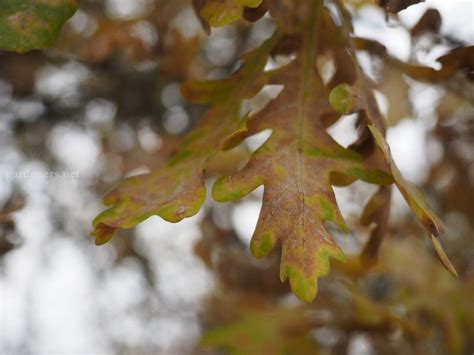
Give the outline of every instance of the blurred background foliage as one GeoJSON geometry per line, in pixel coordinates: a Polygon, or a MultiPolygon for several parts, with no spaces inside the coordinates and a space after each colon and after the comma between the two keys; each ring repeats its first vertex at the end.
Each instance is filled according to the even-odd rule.
{"type": "MultiPolygon", "coordinates": [[[[358,52],[363,68],[378,86],[378,97],[390,128],[387,136],[397,163],[404,174],[420,186],[447,227],[441,240],[460,276],[456,281],[440,265],[420,225],[414,220],[398,193],[394,193],[389,226],[376,265],[368,269],[358,259],[372,227],[359,223],[360,210],[375,188],[361,182],[335,192],[352,234],[335,236],[350,259],[346,264],[333,262],[331,275],[319,281],[319,294],[313,304],[300,303],[279,280],[279,250],[264,260],[254,260],[247,248],[259,212],[262,190],[231,206],[208,201],[200,214],[175,226],[154,217],[136,228],[125,232],[104,247],[96,248],[88,235],[92,218],[101,210],[100,197],[123,177],[148,171],[160,165],[176,150],[181,138],[197,121],[205,108],[185,102],[179,92],[179,84],[187,79],[224,78],[238,67],[240,55],[268,38],[276,26],[268,15],[251,24],[241,21],[205,34],[189,0],[84,0],[52,49],[21,54],[0,51],[0,307],[1,353],[12,354],[472,354],[474,350],[474,123],[472,69],[442,85],[427,85],[408,78],[375,53],[358,52]],[[66,171],[78,172],[78,178],[44,179],[22,176],[12,179],[11,172],[66,171]]],[[[435,59],[453,48],[474,43],[474,4],[468,0],[454,1],[447,6],[438,0],[416,5],[386,20],[384,12],[370,1],[347,1],[354,16],[355,35],[381,41],[395,58],[438,68],[435,59]]],[[[243,165],[262,140],[248,139],[240,146],[215,158],[208,177],[233,171],[243,165]]],[[[346,147],[355,138],[354,120],[349,116],[328,131],[346,147]]],[[[268,87],[247,105],[257,107],[274,94],[268,87]]]]}

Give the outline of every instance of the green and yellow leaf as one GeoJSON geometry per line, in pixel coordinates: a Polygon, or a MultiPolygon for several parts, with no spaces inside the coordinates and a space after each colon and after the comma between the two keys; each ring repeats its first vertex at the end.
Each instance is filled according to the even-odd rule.
{"type": "MultiPolygon", "coordinates": [[[[250,247],[253,255],[258,258],[266,256],[277,244],[281,244],[280,279],[284,281],[288,279],[292,290],[302,301],[312,301],[317,293],[317,278],[329,273],[329,257],[344,260],[345,255],[329,232],[326,222],[332,222],[345,232],[347,227],[337,205],[332,185],[346,186],[358,179],[382,186],[370,201],[363,216],[366,224],[375,223],[376,227],[364,252],[369,265],[375,261],[378,248],[385,233],[389,210],[390,190],[386,185],[395,183],[418,218],[428,230],[440,260],[455,275],[454,270],[437,238],[441,231],[441,224],[419,191],[404,179],[393,162],[385,138],[385,121],[376,102],[371,81],[365,76],[357,62],[351,34],[350,14],[340,9],[343,24],[337,24],[322,0],[294,2],[291,23],[281,35],[275,35],[243,58],[244,65],[227,80],[191,82],[182,86],[183,95],[194,102],[211,106],[196,128],[187,135],[177,153],[160,169],[150,174],[128,178],[104,198],[104,203],[111,207],[95,218],[93,235],[97,244],[104,244],[120,229],[131,228],[153,214],[175,223],[198,212],[206,196],[204,171],[218,153],[232,146],[243,138],[269,129],[272,133],[265,143],[254,152],[245,166],[237,172],[217,179],[212,190],[213,199],[224,202],[240,199],[260,186],[264,186],[263,204],[250,247]],[[345,114],[358,114],[359,139],[347,149],[339,145],[325,130],[345,114]],[[266,83],[284,86],[282,92],[260,111],[249,118],[240,114],[242,100],[253,97],[266,83]],[[295,55],[290,63],[270,72],[263,71],[269,56],[278,53],[295,55]],[[317,67],[317,60],[327,56],[333,58],[336,73],[325,83],[317,67]]],[[[227,0],[194,1],[201,16],[213,26],[219,26],[239,18],[245,6],[256,7],[261,1],[227,0]]],[[[270,5],[270,10],[284,18],[286,5],[278,9],[270,5]]]]}
{"type": "Polygon", "coordinates": [[[76,0],[2,0],[0,3],[0,48],[8,51],[23,52],[35,49],[43,49],[52,45],[64,23],[73,15],[76,10],[78,5],[76,0]]]}
{"type": "Polygon", "coordinates": [[[204,21],[212,27],[220,27],[238,20],[243,16],[244,10],[246,7],[251,8],[257,8],[262,2],[262,0],[195,0],[194,5],[198,15],[202,21],[204,21]]]}
{"type": "Polygon", "coordinates": [[[151,173],[126,179],[104,197],[104,204],[111,207],[97,216],[93,223],[94,227],[92,234],[96,239],[97,244],[104,244],[113,237],[118,230],[132,227],[153,215],[157,215],[171,222],[177,222],[198,212],[206,196],[204,170],[208,161],[218,152],[223,149],[231,138],[245,130],[245,119],[240,116],[240,104],[243,99],[253,97],[265,83],[266,77],[263,70],[275,37],[272,37],[255,50],[245,55],[245,65],[230,78],[225,80],[187,83],[182,86],[182,94],[194,102],[212,104],[212,106],[199,123],[185,138],[178,151],[165,166],[151,173]]]}
{"type": "Polygon", "coordinates": [[[374,183],[388,184],[392,182],[390,176],[379,171],[368,169],[363,163],[363,157],[355,152],[344,148],[334,141],[326,131],[323,117],[336,114],[329,101],[329,92],[316,71],[315,59],[319,49],[318,27],[322,22],[318,21],[323,13],[322,2],[311,1],[308,10],[309,16],[302,31],[305,35],[300,51],[294,61],[272,78],[272,82],[286,85],[280,95],[249,121],[249,133],[254,134],[266,129],[272,129],[272,135],[253,155],[250,161],[239,173],[216,180],[212,193],[216,201],[233,201],[246,195],[259,186],[264,185],[263,205],[251,243],[251,249],[254,256],[260,258],[268,254],[279,241],[282,245],[281,266],[280,276],[283,282],[288,278],[293,292],[303,301],[313,301],[317,291],[316,279],[329,273],[329,256],[344,261],[345,256],[328,231],[324,223],[330,220],[346,232],[346,226],[337,206],[331,183],[331,174],[337,173],[374,183]]]}
{"type": "Polygon", "coordinates": [[[454,267],[449,260],[440,243],[437,237],[438,237],[443,230],[442,223],[430,207],[421,192],[412,184],[404,179],[391,157],[390,149],[385,139],[378,129],[374,126],[368,126],[376,143],[379,148],[383,153],[387,163],[389,166],[396,185],[416,217],[427,230],[439,259],[446,268],[453,276],[457,277],[457,273],[454,267]]]}

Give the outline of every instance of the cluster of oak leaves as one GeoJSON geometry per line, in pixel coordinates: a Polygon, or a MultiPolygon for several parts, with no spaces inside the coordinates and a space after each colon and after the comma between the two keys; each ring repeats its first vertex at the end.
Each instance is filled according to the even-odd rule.
{"type": "MultiPolygon", "coordinates": [[[[356,59],[356,50],[366,51],[382,57],[406,75],[420,81],[435,83],[446,81],[459,73],[470,75],[473,69],[473,47],[458,48],[440,58],[441,70],[404,63],[390,57],[384,47],[378,43],[353,36],[351,17],[341,0],[268,1],[256,0],[196,0],[193,4],[204,30],[225,25],[240,19],[254,21],[269,13],[277,25],[273,35],[253,50],[243,55],[240,68],[225,80],[185,82],[180,91],[187,100],[210,107],[195,128],[188,133],[177,151],[167,164],[149,174],[127,178],[104,197],[104,204],[110,207],[95,218],[93,234],[97,244],[105,244],[121,229],[131,228],[155,214],[170,222],[177,222],[198,212],[206,197],[205,174],[207,163],[219,152],[233,148],[246,138],[268,129],[272,132],[264,144],[254,152],[247,164],[235,174],[218,178],[212,188],[212,197],[219,202],[234,201],[247,195],[260,186],[264,186],[263,204],[250,247],[253,255],[258,258],[266,256],[277,244],[281,243],[280,279],[288,280],[295,295],[303,301],[312,301],[317,293],[317,278],[329,273],[329,257],[345,260],[345,256],[328,231],[325,222],[330,221],[346,232],[347,228],[338,208],[332,186],[346,186],[358,180],[381,186],[368,202],[362,215],[363,224],[376,224],[361,257],[367,264],[374,261],[385,230],[391,193],[390,185],[395,184],[427,232],[442,263],[452,274],[457,275],[437,239],[442,230],[442,225],[417,189],[404,179],[393,162],[385,138],[385,123],[375,100],[372,82],[365,76],[356,59]],[[325,130],[343,116],[357,113],[358,140],[347,148],[340,146],[325,130]],[[255,96],[264,86],[269,84],[284,86],[279,95],[257,113],[241,113],[242,102],[255,96]],[[288,64],[269,70],[265,70],[269,57],[286,56],[292,59],[288,64]],[[335,69],[332,77],[327,78],[318,71],[317,61],[332,63],[335,69]]],[[[36,2],[7,0],[2,3],[0,19],[0,48],[21,52],[50,45],[64,21],[74,13],[77,3],[73,0],[36,2]]],[[[378,0],[388,14],[397,12],[421,0],[378,0]]],[[[426,27],[433,24],[427,19],[426,27]]]]}
{"type": "MultiPolygon", "coordinates": [[[[352,38],[351,18],[341,1],[334,1],[331,11],[319,0],[294,2],[276,1],[266,2],[251,0],[229,2],[211,1],[195,1],[195,8],[205,28],[224,25],[242,17],[255,21],[268,11],[278,24],[275,33],[257,48],[243,56],[241,67],[226,80],[185,82],[181,90],[184,97],[193,102],[208,105],[209,109],[199,123],[185,138],[177,152],[166,165],[151,173],[126,179],[104,197],[104,204],[111,207],[95,218],[93,235],[97,244],[107,243],[120,229],[131,228],[152,215],[158,215],[168,221],[177,222],[198,212],[206,197],[205,172],[209,160],[218,152],[232,148],[245,138],[267,129],[272,132],[267,141],[255,151],[245,167],[233,175],[218,178],[212,188],[212,198],[221,203],[242,198],[260,186],[264,186],[263,204],[250,247],[253,255],[258,258],[266,256],[277,243],[281,243],[280,279],[289,281],[293,292],[302,300],[312,301],[317,293],[316,279],[329,271],[329,257],[344,260],[345,256],[328,231],[325,222],[333,222],[343,230],[347,229],[336,202],[332,186],[346,186],[358,179],[381,186],[365,207],[363,223],[387,224],[388,213],[379,213],[390,200],[389,185],[395,184],[431,238],[440,259],[450,272],[456,273],[436,238],[442,231],[441,224],[419,191],[404,179],[393,162],[386,142],[384,120],[376,103],[370,81],[363,73],[355,58],[355,50],[376,50],[386,55],[384,49],[375,42],[352,38]],[[354,113],[358,114],[359,139],[347,149],[334,141],[325,130],[342,116],[354,113]],[[252,98],[267,84],[283,85],[281,93],[257,113],[241,115],[242,100],[252,98]],[[290,63],[273,70],[264,70],[269,57],[277,55],[295,56],[290,63]],[[335,70],[333,77],[323,79],[316,64],[319,57],[333,62],[335,70]]],[[[406,73],[422,80],[444,80],[463,68],[464,63],[457,60],[451,63],[449,54],[442,59],[445,64],[440,71],[399,63],[406,73]]],[[[383,234],[383,228],[376,228],[364,252],[364,258],[369,262],[373,259],[383,234]]],[[[400,1],[382,3],[388,11],[397,11],[405,7],[400,1]]]]}

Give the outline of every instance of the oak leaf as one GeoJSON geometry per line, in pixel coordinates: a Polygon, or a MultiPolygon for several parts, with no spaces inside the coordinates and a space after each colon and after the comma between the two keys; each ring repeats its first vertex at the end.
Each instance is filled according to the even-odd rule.
{"type": "Polygon", "coordinates": [[[43,49],[52,45],[58,34],[63,24],[73,15],[76,10],[78,5],[76,0],[2,0],[0,3],[0,48],[8,51],[25,52],[35,49],[43,49]]]}
{"type": "Polygon", "coordinates": [[[259,186],[264,185],[263,204],[258,223],[251,242],[251,250],[254,256],[261,258],[268,254],[279,241],[282,245],[280,276],[283,282],[288,278],[293,292],[302,300],[313,301],[317,291],[316,279],[329,273],[329,257],[345,260],[344,254],[327,230],[323,222],[332,221],[343,230],[348,230],[339,211],[331,185],[331,174],[337,173],[374,183],[387,184],[392,182],[391,177],[379,170],[371,169],[364,164],[362,156],[337,144],[326,131],[323,118],[336,114],[329,101],[329,91],[317,73],[315,62],[319,43],[317,35],[323,9],[319,1],[309,7],[309,16],[302,31],[304,35],[300,51],[293,62],[279,71],[271,82],[284,84],[284,88],[280,95],[249,121],[249,133],[254,134],[266,129],[272,129],[272,135],[253,155],[248,164],[240,171],[234,175],[218,179],[213,187],[212,194],[217,201],[231,201],[243,197],[259,186]]]}
{"type": "Polygon", "coordinates": [[[245,56],[242,68],[228,79],[202,82],[189,82],[182,87],[182,94],[190,100],[212,106],[199,123],[185,138],[179,149],[167,164],[152,173],[128,178],[123,181],[114,189],[104,197],[104,204],[112,207],[97,216],[93,223],[94,227],[92,234],[96,239],[96,244],[103,244],[112,238],[119,229],[130,228],[153,215],[158,215],[170,222],[177,222],[198,212],[206,196],[204,170],[209,160],[218,152],[223,149],[232,137],[245,130],[245,119],[240,116],[240,104],[243,99],[253,97],[265,83],[266,77],[263,71],[270,50],[275,37],[271,37],[259,47],[245,56]]]}

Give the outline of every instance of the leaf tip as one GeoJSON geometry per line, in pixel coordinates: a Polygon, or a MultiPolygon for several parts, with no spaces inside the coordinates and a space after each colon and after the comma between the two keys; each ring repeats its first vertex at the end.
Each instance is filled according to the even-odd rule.
{"type": "Polygon", "coordinates": [[[440,260],[443,265],[452,276],[457,279],[458,278],[458,274],[455,268],[452,264],[444,250],[439,240],[435,235],[431,234],[430,233],[430,238],[439,260],[440,260]]]}
{"type": "Polygon", "coordinates": [[[268,232],[258,236],[254,236],[251,241],[250,246],[251,252],[254,257],[258,259],[265,257],[273,248],[276,242],[274,233],[268,232]]]}
{"type": "Polygon", "coordinates": [[[304,302],[311,303],[316,297],[318,288],[317,281],[307,277],[302,270],[285,265],[281,268],[280,273],[280,278],[282,282],[286,281],[287,277],[289,279],[290,287],[292,291],[297,297],[299,299],[304,302]]]}
{"type": "Polygon", "coordinates": [[[91,236],[95,238],[95,245],[99,246],[105,244],[113,238],[118,230],[118,228],[115,228],[108,225],[104,223],[97,223],[94,228],[94,229],[90,234],[91,236]]]}
{"type": "Polygon", "coordinates": [[[332,257],[342,262],[346,262],[346,257],[343,251],[338,246],[326,246],[328,247],[323,247],[314,255],[316,266],[308,275],[308,271],[300,267],[296,267],[286,263],[281,263],[280,274],[280,278],[283,283],[288,279],[293,293],[302,301],[310,303],[315,299],[318,291],[318,278],[328,275],[330,270],[330,263],[329,258],[332,257]]]}

